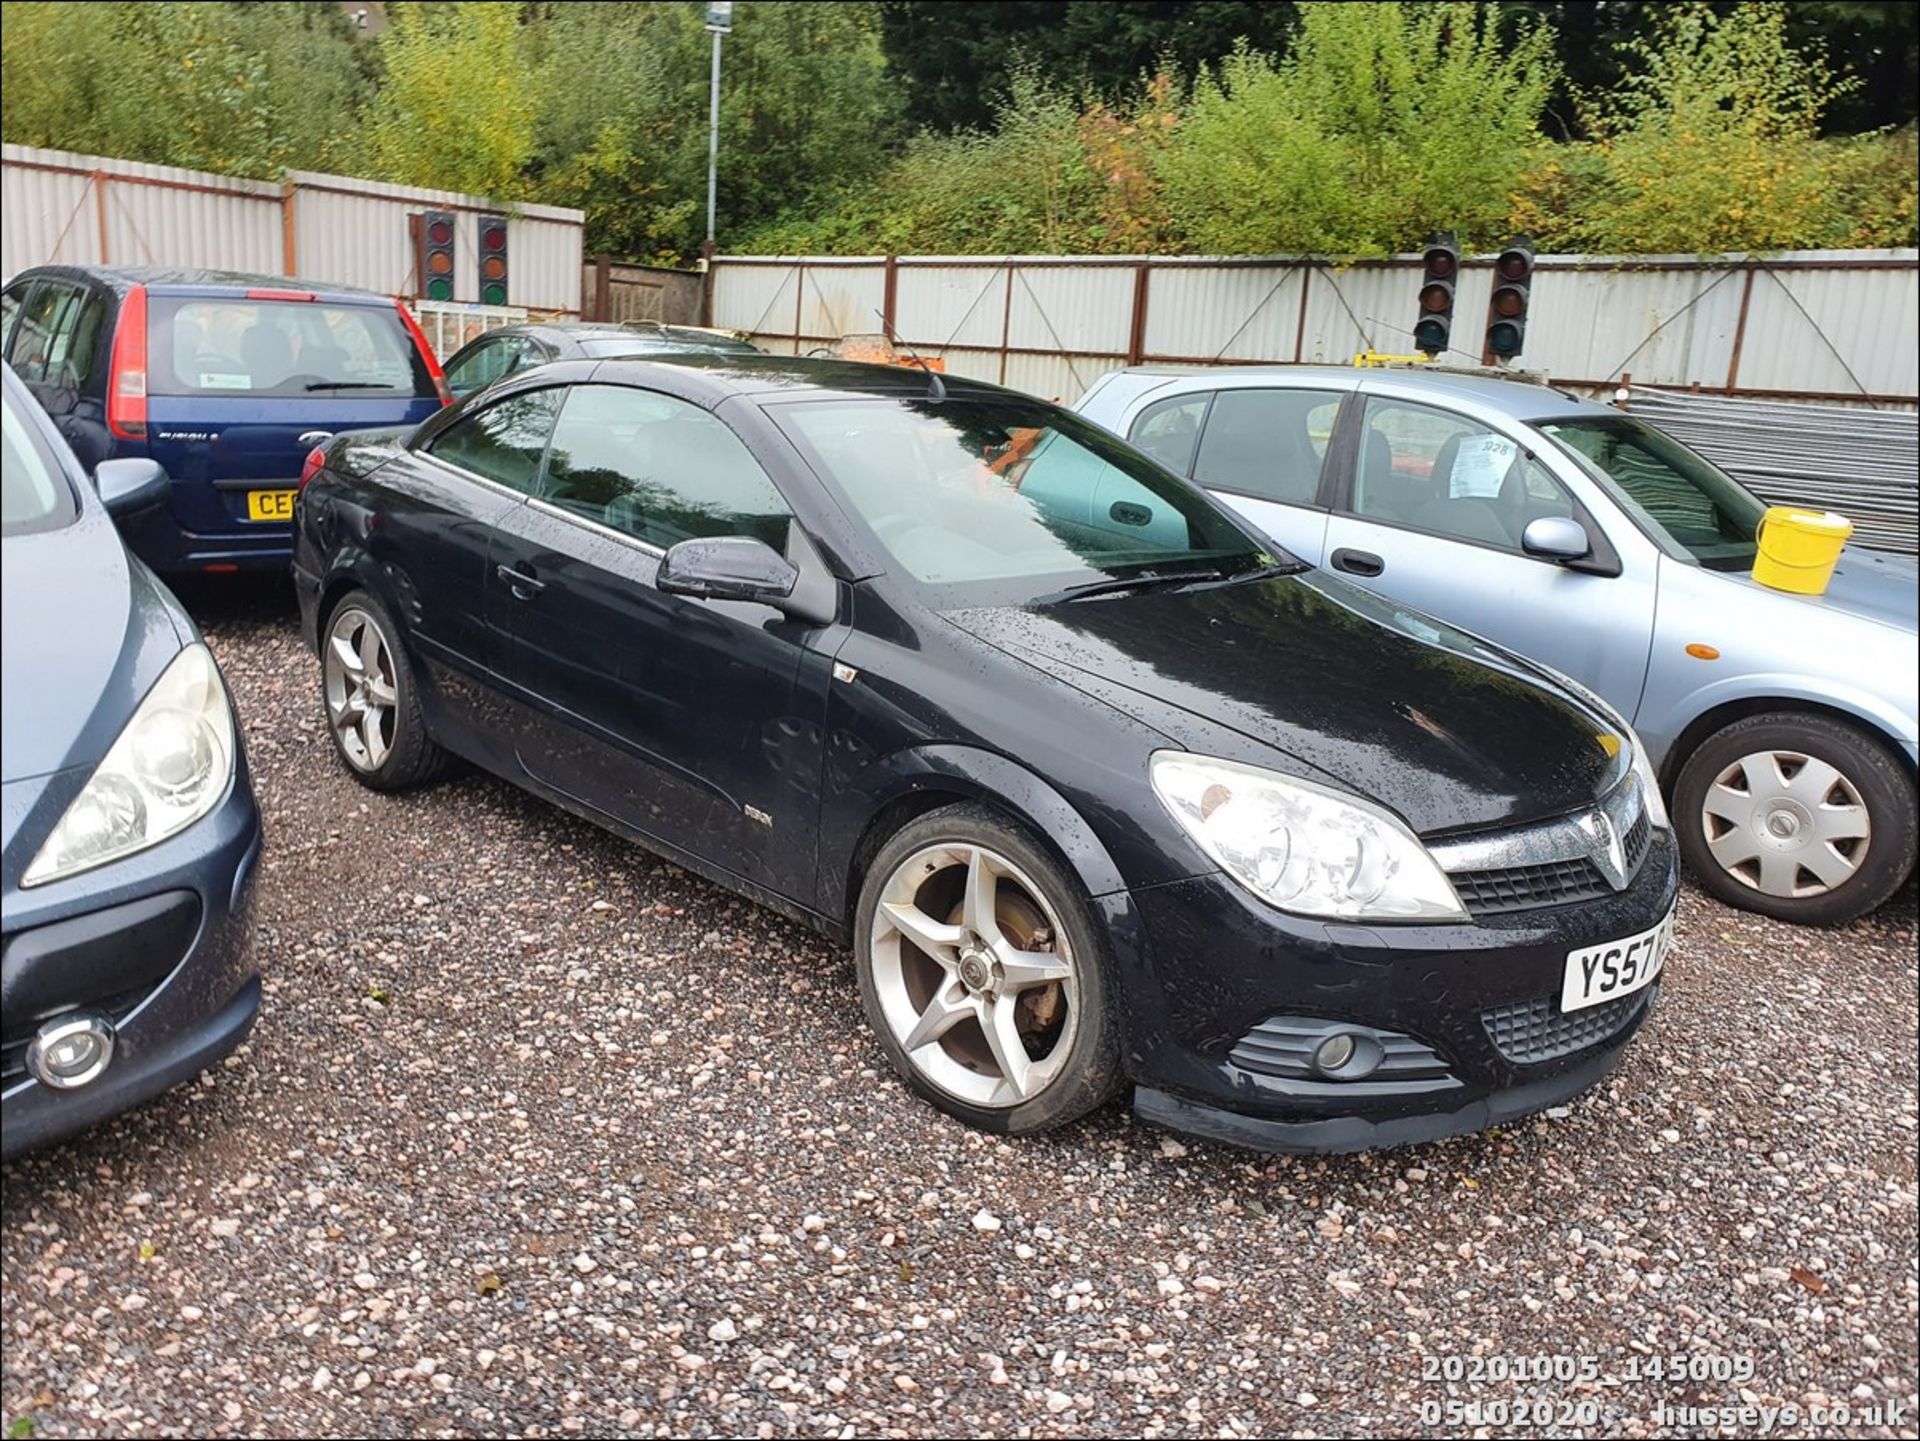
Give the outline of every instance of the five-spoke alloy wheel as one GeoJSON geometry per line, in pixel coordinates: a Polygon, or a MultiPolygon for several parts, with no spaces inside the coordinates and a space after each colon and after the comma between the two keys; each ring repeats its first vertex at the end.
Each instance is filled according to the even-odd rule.
{"type": "Polygon", "coordinates": [[[375,789],[394,790],[428,779],[444,762],[443,752],[428,735],[415,682],[405,651],[394,638],[398,634],[384,608],[365,591],[356,591],[344,597],[327,618],[321,646],[322,699],[328,727],[338,753],[356,779],[375,789]]]}
{"type": "Polygon", "coordinates": [[[954,806],[910,824],[883,848],[867,872],[856,938],[862,994],[871,1022],[897,1068],[924,1096],[971,1123],[1005,1131],[1027,1131],[1062,1123],[1091,1109],[1110,1093],[1117,1071],[1098,935],[1073,882],[1051,857],[996,813],[979,806],[954,806]]]}

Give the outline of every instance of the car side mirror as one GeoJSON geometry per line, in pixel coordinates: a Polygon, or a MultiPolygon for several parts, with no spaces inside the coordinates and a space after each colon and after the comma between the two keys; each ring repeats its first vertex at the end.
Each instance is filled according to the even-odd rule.
{"type": "Polygon", "coordinates": [[[107,513],[117,518],[133,514],[165,501],[172,484],[166,470],[157,462],[143,457],[104,460],[94,470],[94,484],[107,513]]]}
{"type": "Polygon", "coordinates": [[[1531,556],[1563,563],[1583,560],[1593,553],[1592,541],[1585,527],[1577,520],[1567,517],[1538,517],[1525,527],[1521,542],[1523,551],[1531,556]]]}
{"type": "Polygon", "coordinates": [[[793,563],[756,537],[734,536],[692,538],[675,544],[664,554],[655,582],[660,591],[689,597],[762,602],[783,609],[799,579],[799,570],[793,563]]]}

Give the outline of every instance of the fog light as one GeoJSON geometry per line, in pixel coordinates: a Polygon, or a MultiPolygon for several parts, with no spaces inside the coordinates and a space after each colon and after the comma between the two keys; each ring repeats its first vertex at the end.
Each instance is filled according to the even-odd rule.
{"type": "Polygon", "coordinates": [[[25,1063],[30,1074],[42,1084],[55,1089],[72,1089],[84,1086],[98,1078],[111,1062],[116,1036],[110,1020],[97,1012],[69,1012],[47,1022],[36,1032],[27,1049],[25,1063]]]}
{"type": "Polygon", "coordinates": [[[1355,1050],[1355,1043],[1351,1034],[1333,1035],[1319,1045],[1314,1056],[1316,1068],[1327,1074],[1337,1072],[1352,1060],[1355,1050]]]}
{"type": "Polygon", "coordinates": [[[1334,1033],[1319,1043],[1313,1053],[1313,1067],[1321,1076],[1331,1080],[1350,1081],[1362,1079],[1375,1071],[1384,1059],[1385,1052],[1379,1041],[1367,1032],[1342,1031],[1334,1033]]]}

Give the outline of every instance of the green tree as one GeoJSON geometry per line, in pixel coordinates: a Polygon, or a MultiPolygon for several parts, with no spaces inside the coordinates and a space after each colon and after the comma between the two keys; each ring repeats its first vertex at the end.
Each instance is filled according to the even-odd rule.
{"type": "Polygon", "coordinates": [[[458,5],[394,4],[389,7],[389,25],[377,38],[385,75],[365,119],[369,165],[379,179],[471,193],[499,200],[523,198],[523,171],[534,150],[534,103],[517,5],[494,0],[473,0],[458,5]]]}
{"type": "Polygon", "coordinates": [[[1486,244],[1505,234],[1510,193],[1524,170],[1546,96],[1556,73],[1550,33],[1536,26],[1504,46],[1487,9],[1471,4],[1310,3],[1301,6],[1301,27],[1288,57],[1277,63],[1243,48],[1198,83],[1158,164],[1168,210],[1190,245],[1202,252],[1376,254],[1414,247],[1431,228],[1453,228],[1467,244],[1486,244]]]}
{"type": "Polygon", "coordinates": [[[1520,219],[1545,240],[1565,248],[1611,253],[1759,251],[1847,243],[1854,226],[1838,205],[1844,148],[1820,139],[1821,115],[1858,83],[1835,76],[1820,48],[1794,45],[1781,6],[1750,3],[1722,13],[1703,5],[1677,5],[1662,13],[1652,34],[1625,47],[1630,70],[1619,86],[1587,100],[1586,126],[1597,138],[1591,147],[1544,159],[1541,172],[1575,177],[1556,194],[1531,178],[1515,202],[1520,219]]]}

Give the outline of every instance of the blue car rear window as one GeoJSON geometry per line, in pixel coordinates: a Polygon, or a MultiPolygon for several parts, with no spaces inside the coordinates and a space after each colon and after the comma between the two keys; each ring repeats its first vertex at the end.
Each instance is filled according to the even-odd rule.
{"type": "Polygon", "coordinates": [[[368,395],[434,397],[435,384],[395,308],[388,306],[235,297],[154,299],[150,324],[150,393],[165,395],[201,395],[311,397],[368,395]]]}

